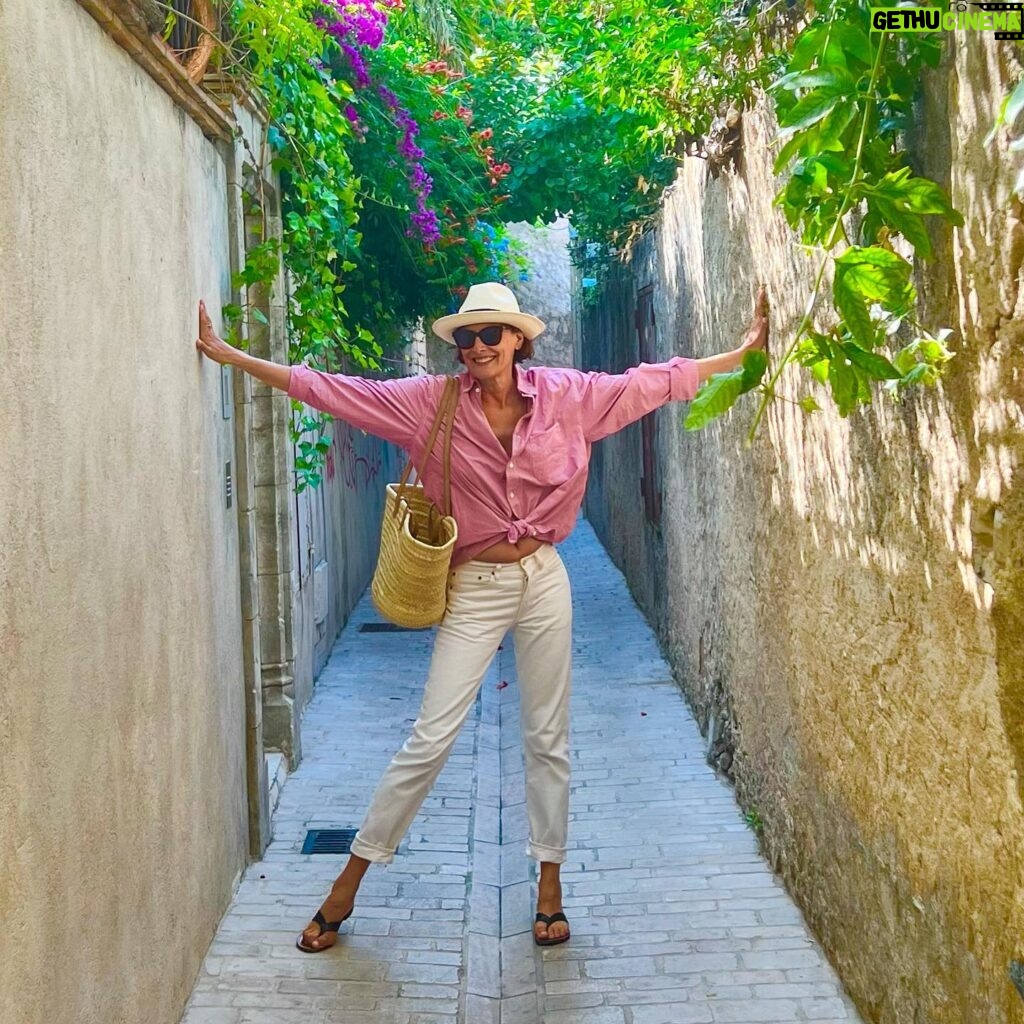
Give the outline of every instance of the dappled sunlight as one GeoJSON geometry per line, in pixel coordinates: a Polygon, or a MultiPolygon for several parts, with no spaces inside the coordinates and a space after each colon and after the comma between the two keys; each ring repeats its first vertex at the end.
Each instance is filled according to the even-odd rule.
{"type": "MultiPolygon", "coordinates": [[[[823,410],[809,415],[790,402],[776,402],[766,420],[767,433],[779,458],[778,471],[771,480],[772,506],[808,522],[806,541],[842,560],[877,566],[894,575],[911,570],[913,562],[903,548],[904,532],[884,527],[904,522],[940,540],[953,556],[961,584],[978,609],[990,610],[993,598],[992,586],[980,577],[975,522],[980,509],[997,506],[1010,487],[1016,467],[1016,453],[1005,439],[1009,431],[1022,429],[1020,407],[999,392],[999,361],[985,356],[980,360],[978,398],[972,414],[973,438],[965,439],[954,418],[952,405],[941,383],[933,393],[906,399],[902,405],[882,397],[871,407],[843,420],[823,395],[818,395],[823,410]]],[[[793,393],[796,373],[788,370],[780,382],[781,394],[793,393]]],[[[931,587],[931,570],[926,567],[927,584],[931,587]]]]}
{"type": "MultiPolygon", "coordinates": [[[[872,527],[872,501],[885,501],[873,491],[877,468],[859,457],[852,422],[826,406],[822,411],[809,415],[791,402],[778,402],[766,421],[768,434],[779,457],[779,471],[772,481],[772,502],[777,509],[787,509],[809,524],[808,537],[817,549],[830,551],[838,560],[856,560],[865,566],[876,565],[894,575],[907,569],[908,555],[872,527]]],[[[901,493],[897,511],[902,518],[913,516],[912,502],[901,493]]],[[[892,415],[892,409],[874,408],[872,415],[880,418],[892,415]]],[[[887,424],[879,433],[884,437],[893,424],[887,424]]]]}
{"type": "Polygon", "coordinates": [[[702,162],[693,160],[685,162],[678,172],[673,201],[667,202],[663,210],[663,226],[657,235],[657,255],[673,306],[677,307],[685,294],[685,311],[683,315],[684,345],[687,350],[692,350],[693,338],[706,336],[711,329],[712,320],[708,295],[704,287],[707,278],[703,211],[697,198],[703,190],[695,183],[704,181],[707,172],[702,162]],[[686,239],[685,249],[678,244],[679,239],[686,239]]]}

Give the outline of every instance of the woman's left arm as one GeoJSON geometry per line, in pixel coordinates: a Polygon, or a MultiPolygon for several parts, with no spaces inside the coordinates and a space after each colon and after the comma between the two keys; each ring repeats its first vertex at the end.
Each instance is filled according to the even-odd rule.
{"type": "Polygon", "coordinates": [[[768,304],[763,286],[758,292],[753,319],[742,344],[733,351],[699,359],[675,357],[663,363],[649,364],[643,363],[620,374],[612,374],[596,371],[585,373],[573,371],[579,379],[578,397],[584,434],[588,441],[595,441],[614,433],[667,403],[693,399],[700,385],[714,373],[727,372],[739,366],[748,351],[766,348],[768,339],[768,304]]]}
{"type": "Polygon", "coordinates": [[[765,289],[761,285],[757,295],[753,320],[742,344],[735,350],[696,360],[700,384],[704,382],[714,374],[731,371],[741,365],[744,356],[750,351],[767,348],[769,323],[768,318],[768,305],[765,289]]]}

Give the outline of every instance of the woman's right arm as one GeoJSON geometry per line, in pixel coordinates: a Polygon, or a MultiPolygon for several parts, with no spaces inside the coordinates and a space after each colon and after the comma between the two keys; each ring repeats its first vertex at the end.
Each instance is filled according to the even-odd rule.
{"type": "Polygon", "coordinates": [[[330,374],[303,366],[287,366],[254,357],[217,338],[202,302],[200,308],[200,334],[195,347],[216,362],[237,366],[264,383],[284,391],[291,397],[384,439],[409,449],[424,422],[431,422],[435,414],[443,382],[442,378],[425,376],[378,380],[340,374],[330,374]]]}

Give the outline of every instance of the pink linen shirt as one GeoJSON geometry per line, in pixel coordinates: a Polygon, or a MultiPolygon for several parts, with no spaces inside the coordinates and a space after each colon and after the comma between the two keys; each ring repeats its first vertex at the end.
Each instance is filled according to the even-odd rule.
{"type": "MultiPolygon", "coordinates": [[[[617,431],[668,402],[692,399],[699,385],[697,361],[676,356],[664,363],[642,363],[620,374],[547,367],[514,368],[516,386],[531,406],[514,429],[511,456],[502,447],[484,414],[479,386],[466,371],[458,375],[461,391],[452,436],[452,513],[459,527],[451,566],[470,560],[494,543],[530,537],[553,543],[564,540],[573,529],[584,497],[592,443],[617,431]]],[[[446,377],[430,375],[381,380],[323,372],[299,365],[291,367],[288,395],[404,448],[419,468],[446,377]]],[[[425,495],[441,504],[443,438],[440,434],[422,477],[425,495]]]]}

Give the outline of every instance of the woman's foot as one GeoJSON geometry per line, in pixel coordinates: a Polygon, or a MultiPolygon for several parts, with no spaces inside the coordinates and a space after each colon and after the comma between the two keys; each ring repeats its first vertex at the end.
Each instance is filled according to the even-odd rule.
{"type": "MultiPolygon", "coordinates": [[[[342,872],[333,883],[331,893],[323,903],[319,912],[327,923],[340,922],[351,914],[360,883],[371,862],[352,853],[342,872]]],[[[323,931],[319,923],[313,919],[302,933],[298,942],[307,947],[307,951],[318,951],[329,948],[337,941],[337,931],[323,931]]]]}
{"type": "MultiPolygon", "coordinates": [[[[330,894],[321,905],[319,912],[326,922],[340,922],[350,915],[354,907],[355,893],[346,887],[336,883],[330,894]]],[[[314,919],[302,933],[300,942],[309,949],[319,950],[330,948],[337,940],[337,931],[324,931],[314,919]]]]}
{"type": "MultiPolygon", "coordinates": [[[[538,890],[537,913],[549,916],[562,912],[562,896],[558,864],[542,862],[538,890]]],[[[537,920],[534,925],[534,939],[556,941],[567,939],[570,931],[568,924],[560,920],[549,923],[537,920]]]]}

